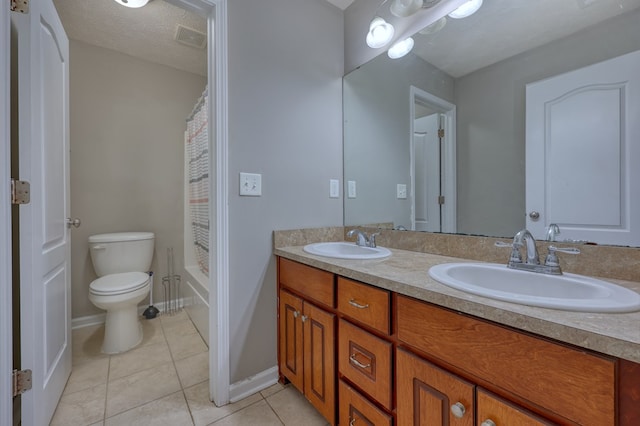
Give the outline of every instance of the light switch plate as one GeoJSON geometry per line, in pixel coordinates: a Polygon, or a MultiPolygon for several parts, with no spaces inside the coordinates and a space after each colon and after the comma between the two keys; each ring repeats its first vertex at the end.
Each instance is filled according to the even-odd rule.
{"type": "Polygon", "coordinates": [[[240,172],[240,190],[239,194],[242,196],[262,196],[261,174],[248,173],[240,172]]]}
{"type": "Polygon", "coordinates": [[[330,179],[330,198],[339,198],[339,184],[340,186],[339,180],[335,179],[330,179]]]}
{"type": "Polygon", "coordinates": [[[397,184],[397,199],[406,199],[407,197],[407,188],[406,184],[397,184]]]}
{"type": "Polygon", "coordinates": [[[356,198],[356,181],[351,180],[349,181],[348,182],[348,198],[356,198]]]}

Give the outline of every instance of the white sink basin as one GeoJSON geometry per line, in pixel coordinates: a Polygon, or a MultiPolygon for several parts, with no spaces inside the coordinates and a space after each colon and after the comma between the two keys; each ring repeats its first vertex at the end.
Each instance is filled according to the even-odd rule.
{"type": "Polygon", "coordinates": [[[388,249],[381,247],[372,248],[359,246],[354,243],[346,242],[325,242],[323,243],[317,243],[306,245],[303,249],[305,252],[316,255],[335,258],[348,259],[376,259],[388,257],[392,254],[388,249]]]}
{"type": "Polygon", "coordinates": [[[526,305],[584,312],[632,312],[640,310],[640,294],[620,286],[594,278],[568,273],[557,276],[510,269],[504,265],[488,263],[448,263],[434,266],[429,269],[429,275],[438,282],[469,293],[500,300],[526,305]]]}

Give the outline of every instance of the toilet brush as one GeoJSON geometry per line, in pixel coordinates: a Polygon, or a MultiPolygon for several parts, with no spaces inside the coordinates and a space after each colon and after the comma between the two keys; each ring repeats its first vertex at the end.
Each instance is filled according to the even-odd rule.
{"type": "Polygon", "coordinates": [[[151,271],[149,272],[150,282],[150,304],[148,308],[143,312],[143,316],[147,319],[152,319],[156,317],[158,315],[159,311],[156,307],[153,306],[153,272],[151,271]]]}

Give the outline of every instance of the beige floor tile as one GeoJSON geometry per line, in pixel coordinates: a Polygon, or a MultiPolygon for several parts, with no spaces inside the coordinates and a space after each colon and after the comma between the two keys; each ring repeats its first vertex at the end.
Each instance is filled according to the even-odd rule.
{"type": "Polygon", "coordinates": [[[291,385],[283,385],[279,383],[277,383],[265,389],[260,392],[263,397],[263,398],[267,398],[272,395],[281,391],[290,386],[291,385]]]}
{"type": "Polygon", "coordinates": [[[109,382],[149,368],[154,368],[172,361],[167,343],[163,341],[154,345],[140,346],[127,352],[120,354],[111,356],[109,374],[109,382]]]}
{"type": "Polygon", "coordinates": [[[168,395],[181,389],[173,363],[168,363],[157,367],[149,369],[112,381],[108,383],[107,393],[106,416],[109,417],[139,406],[149,402],[168,395]]]}
{"type": "Polygon", "coordinates": [[[89,360],[83,363],[73,366],[71,374],[64,390],[64,394],[69,394],[90,388],[102,383],[106,383],[109,370],[109,357],[100,357],[100,358],[89,360]]]}
{"type": "Polygon", "coordinates": [[[184,395],[181,391],[148,403],[117,415],[106,419],[105,426],[145,426],[149,425],[160,426],[185,426],[193,424],[184,395]]]}
{"type": "Polygon", "coordinates": [[[208,348],[198,333],[197,334],[177,335],[166,334],[167,339],[172,356],[175,361],[203,352],[208,351],[208,348]]]}
{"type": "Polygon", "coordinates": [[[103,420],[105,407],[106,383],[81,391],[64,395],[61,398],[52,420],[49,426],[86,426],[103,420]]]}
{"type": "Polygon", "coordinates": [[[172,322],[168,324],[163,324],[163,328],[165,335],[180,335],[193,334],[198,332],[195,326],[191,320],[187,317],[186,319],[181,320],[172,322]]]}
{"type": "Polygon", "coordinates": [[[238,402],[221,407],[216,407],[209,399],[209,382],[207,381],[184,390],[185,394],[194,422],[196,426],[203,426],[208,425],[215,421],[230,415],[250,405],[262,400],[262,398],[259,394],[255,394],[238,402]]]}
{"type": "Polygon", "coordinates": [[[286,426],[288,425],[323,426],[327,424],[327,420],[310,404],[298,390],[293,387],[287,387],[287,388],[267,398],[267,402],[286,426]]]}
{"type": "MultiPolygon", "coordinates": [[[[264,399],[246,408],[213,423],[211,425],[220,426],[245,426],[249,425],[256,426],[282,426],[283,424],[266,402],[264,399]]],[[[296,425],[307,425],[306,421],[302,423],[296,423],[296,425]]]]}
{"type": "Polygon", "coordinates": [[[209,376],[209,352],[206,351],[187,358],[182,359],[175,362],[175,366],[183,389],[208,380],[209,376]]]}
{"type": "Polygon", "coordinates": [[[88,361],[100,358],[107,358],[109,355],[101,353],[101,349],[104,336],[104,325],[95,325],[93,326],[85,327],[78,329],[72,331],[72,360],[74,366],[88,361]]]}
{"type": "Polygon", "coordinates": [[[186,311],[184,310],[180,310],[175,314],[171,315],[171,314],[162,313],[159,317],[161,321],[162,326],[165,330],[171,327],[177,323],[190,320],[186,311]]]}
{"type": "Polygon", "coordinates": [[[140,345],[141,346],[151,345],[159,343],[165,342],[164,334],[161,323],[158,317],[154,319],[148,320],[142,317],[141,322],[143,330],[143,339],[140,345]]]}

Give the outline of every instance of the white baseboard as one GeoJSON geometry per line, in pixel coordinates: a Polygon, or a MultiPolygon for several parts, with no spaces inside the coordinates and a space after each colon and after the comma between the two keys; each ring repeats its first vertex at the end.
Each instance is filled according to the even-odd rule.
{"type": "Polygon", "coordinates": [[[231,404],[247,397],[265,389],[277,383],[278,379],[278,367],[274,366],[255,375],[230,385],[229,394],[231,404]]]}
{"type": "MultiPolygon", "coordinates": [[[[100,314],[98,314],[74,318],[72,318],[71,325],[71,329],[77,329],[90,326],[97,325],[105,323],[106,316],[105,312],[100,314]]],[[[163,302],[159,303],[154,303],[153,306],[157,308],[161,313],[165,311],[163,302]]],[[[138,305],[138,312],[141,316],[148,307],[148,305],[138,305]]],[[[185,300],[179,298],[178,303],[179,308],[185,308],[185,300]]]]}

